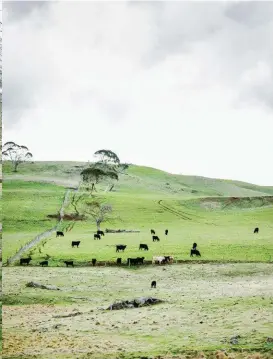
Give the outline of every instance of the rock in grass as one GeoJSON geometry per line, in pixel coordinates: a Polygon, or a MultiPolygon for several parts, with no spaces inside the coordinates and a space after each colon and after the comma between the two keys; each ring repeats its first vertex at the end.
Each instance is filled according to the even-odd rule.
{"type": "Polygon", "coordinates": [[[129,300],[118,302],[116,302],[111,305],[106,309],[109,310],[116,310],[125,309],[138,308],[138,307],[154,305],[157,304],[162,303],[165,301],[156,298],[148,297],[140,297],[142,298],[137,298],[129,301],[129,300]]]}
{"type": "Polygon", "coordinates": [[[27,287],[37,288],[51,290],[59,290],[61,289],[53,285],[45,285],[31,281],[32,282],[27,283],[26,286],[27,287]]]}

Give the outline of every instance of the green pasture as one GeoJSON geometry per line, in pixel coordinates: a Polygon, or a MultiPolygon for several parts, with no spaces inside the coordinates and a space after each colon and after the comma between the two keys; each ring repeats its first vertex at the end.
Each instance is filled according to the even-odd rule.
{"type": "MultiPolygon", "coordinates": [[[[269,196],[267,205],[263,207],[263,203],[256,198],[250,201],[249,208],[245,203],[223,209],[222,203],[226,199],[222,197],[210,199],[212,203],[218,200],[222,207],[207,209],[200,205],[200,199],[183,198],[164,193],[160,195],[138,191],[131,188],[130,192],[124,192],[102,193],[106,202],[113,206],[113,214],[110,222],[102,224],[102,228],[129,229],[140,230],[140,233],[117,234],[108,234],[99,241],[93,240],[93,235],[96,228],[91,220],[76,223],[72,231],[65,233],[65,237],[57,238],[53,236],[49,237],[43,245],[39,245],[31,250],[34,264],[43,259],[46,255],[50,256],[50,265],[62,265],[61,261],[70,259],[78,263],[85,263],[95,258],[99,261],[116,261],[116,257],[121,257],[124,261],[129,257],[144,256],[146,260],[151,260],[153,255],[169,254],[174,255],[177,260],[190,260],[189,251],[193,242],[197,242],[202,256],[200,260],[219,261],[258,261],[267,262],[273,260],[273,244],[272,240],[273,222],[273,208],[269,196]],[[115,244],[126,244],[127,248],[124,253],[115,253],[115,244]],[[150,233],[152,227],[160,237],[160,242],[153,242],[150,233]],[[149,245],[149,252],[137,250],[141,242],[149,245]],[[71,240],[81,240],[80,248],[71,248],[71,240]],[[261,227],[258,235],[253,235],[253,229],[257,226],[261,227]],[[164,231],[168,227],[169,235],[165,238],[164,231]],[[161,198],[163,207],[158,203],[161,198]]],[[[56,214],[59,210],[67,188],[63,186],[40,182],[17,180],[5,180],[3,188],[4,223],[3,248],[3,257],[4,261],[37,235],[55,226],[58,221],[47,218],[48,214],[56,214]]],[[[72,209],[66,208],[66,214],[72,209]]],[[[210,200],[207,196],[206,201],[210,200]]]]}

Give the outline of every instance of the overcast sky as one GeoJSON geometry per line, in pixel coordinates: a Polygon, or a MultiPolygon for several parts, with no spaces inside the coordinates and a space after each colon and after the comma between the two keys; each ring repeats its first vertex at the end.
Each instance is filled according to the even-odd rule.
{"type": "Polygon", "coordinates": [[[28,146],[34,156],[34,160],[56,160],[83,161],[92,160],[94,151],[101,149],[109,149],[116,152],[122,161],[159,168],[170,172],[242,180],[263,185],[273,185],[273,2],[103,2],[21,2],[6,2],[3,11],[4,32],[3,57],[3,116],[4,120],[3,141],[14,141],[28,146]]]}

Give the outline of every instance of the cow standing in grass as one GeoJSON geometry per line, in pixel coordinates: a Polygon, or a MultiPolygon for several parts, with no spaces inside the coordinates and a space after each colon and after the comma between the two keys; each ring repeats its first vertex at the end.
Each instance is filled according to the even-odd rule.
{"type": "Polygon", "coordinates": [[[144,250],[148,251],[149,249],[147,244],[140,244],[139,246],[139,250],[145,249],[144,250]]]}
{"type": "Polygon", "coordinates": [[[168,229],[165,230],[165,234],[167,237],[168,233],[168,229]]]}
{"type": "Polygon", "coordinates": [[[195,255],[198,257],[201,257],[201,255],[199,251],[200,250],[195,249],[191,249],[190,257],[191,256],[192,258],[194,254],[195,255]]]}
{"type": "Polygon", "coordinates": [[[73,249],[75,245],[76,246],[77,246],[78,249],[80,242],[81,241],[72,241],[72,245],[71,243],[72,247],[73,249]]]}
{"type": "Polygon", "coordinates": [[[116,252],[123,251],[124,253],[125,248],[126,250],[127,245],[116,245],[116,252]]]}
{"type": "Polygon", "coordinates": [[[103,236],[104,236],[104,232],[102,230],[98,230],[97,233],[98,235],[103,236]]]}
{"type": "Polygon", "coordinates": [[[151,234],[154,235],[155,235],[155,232],[152,228],[151,230],[151,234]]]}
{"type": "Polygon", "coordinates": [[[196,250],[197,246],[197,243],[193,243],[192,249],[195,250],[196,250]]]}
{"type": "Polygon", "coordinates": [[[69,264],[70,266],[74,267],[74,265],[73,261],[64,261],[64,262],[68,268],[69,264]]]}
{"type": "Polygon", "coordinates": [[[257,233],[259,233],[259,228],[257,226],[254,230],[254,234],[257,233]]]}
{"type": "Polygon", "coordinates": [[[44,266],[48,266],[48,261],[45,260],[45,261],[40,262],[39,265],[41,265],[43,267],[44,266]]]}
{"type": "Polygon", "coordinates": [[[99,241],[101,238],[101,236],[99,234],[95,233],[94,236],[94,240],[98,239],[99,241]]]}
{"type": "Polygon", "coordinates": [[[26,264],[29,265],[29,264],[32,259],[30,256],[27,258],[21,258],[20,261],[20,265],[26,264]]]}
{"type": "Polygon", "coordinates": [[[159,237],[154,235],[155,236],[152,236],[153,243],[155,241],[160,241],[159,237]]]}
{"type": "Polygon", "coordinates": [[[61,231],[57,231],[56,233],[56,237],[61,237],[59,236],[64,237],[64,233],[61,231]]]}

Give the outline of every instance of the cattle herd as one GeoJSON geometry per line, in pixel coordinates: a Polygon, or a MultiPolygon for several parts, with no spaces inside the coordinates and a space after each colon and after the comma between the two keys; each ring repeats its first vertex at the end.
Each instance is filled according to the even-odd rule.
{"type": "MultiPolygon", "coordinates": [[[[173,263],[174,257],[172,256],[165,256],[153,256],[152,260],[152,264],[162,264],[173,263]]],[[[138,257],[134,258],[127,258],[127,265],[139,265],[144,264],[145,257],[138,257]]],[[[190,256],[192,257],[194,256],[201,257],[200,251],[197,248],[197,243],[193,243],[193,245],[190,251],[190,256]]],[[[98,230],[94,235],[94,240],[101,240],[101,237],[104,236],[104,231],[98,230]]],[[[160,238],[156,234],[154,229],[150,230],[152,237],[152,241],[155,242],[155,241],[159,242],[160,238]]],[[[27,258],[20,258],[20,265],[24,264],[28,265],[32,259],[30,256],[27,258]]],[[[120,252],[120,251],[124,252],[127,246],[128,245],[118,244],[116,247],[116,252],[120,252]]],[[[149,251],[149,245],[141,243],[139,246],[139,250],[149,251]]],[[[77,249],[80,245],[80,241],[72,241],[71,245],[73,249],[76,245],[77,249]]],[[[70,266],[74,267],[74,261],[64,261],[64,263],[67,267],[70,266]]],[[[56,237],[63,237],[64,233],[61,231],[56,231],[56,237]]],[[[49,261],[45,260],[39,263],[40,266],[48,266],[48,262],[49,261]]],[[[122,262],[122,258],[117,258],[116,264],[121,266],[122,262]]],[[[92,260],[92,265],[95,266],[97,261],[94,257],[92,260]]],[[[259,229],[257,226],[254,230],[254,233],[259,233],[259,229]]],[[[152,284],[152,288],[156,288],[156,283],[155,280],[152,284]]],[[[169,232],[166,228],[165,233],[166,237],[169,232]]]]}

